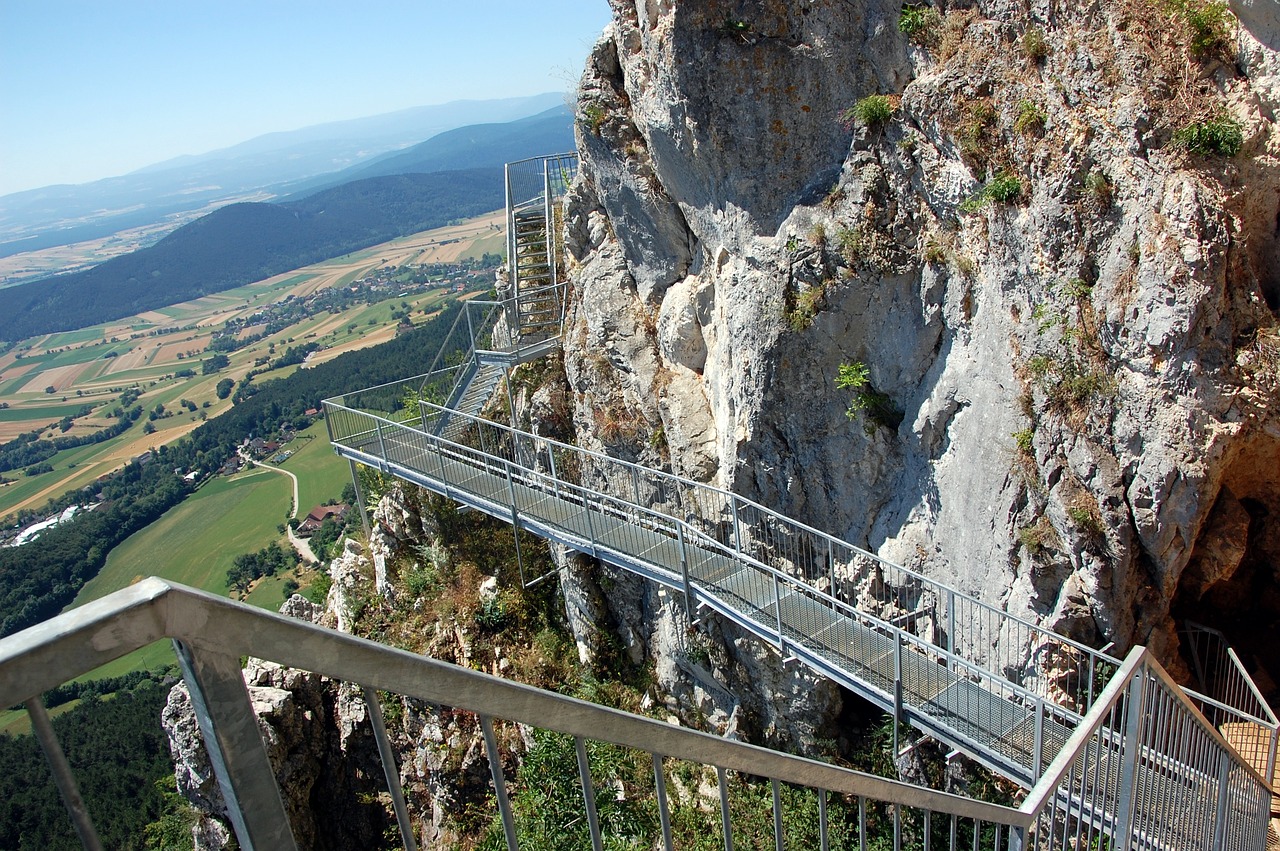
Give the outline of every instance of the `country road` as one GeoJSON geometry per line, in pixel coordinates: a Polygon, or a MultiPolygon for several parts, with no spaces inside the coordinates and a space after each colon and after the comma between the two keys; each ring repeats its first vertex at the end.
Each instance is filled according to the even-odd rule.
{"type": "MultiPolygon", "coordinates": [[[[298,480],[295,474],[287,470],[254,460],[241,451],[241,456],[248,464],[286,475],[291,479],[293,488],[292,499],[293,510],[292,517],[296,519],[299,514],[299,499],[298,480]]],[[[319,561],[304,538],[298,537],[291,526],[286,526],[287,536],[294,549],[309,563],[313,564],[319,561]]]]}

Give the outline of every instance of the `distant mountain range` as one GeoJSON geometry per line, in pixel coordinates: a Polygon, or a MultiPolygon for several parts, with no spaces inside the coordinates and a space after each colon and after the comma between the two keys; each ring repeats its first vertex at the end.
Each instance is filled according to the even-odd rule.
{"type": "Polygon", "coordinates": [[[173,232],[152,246],[105,262],[85,271],[0,290],[0,340],[15,341],[39,334],[78,329],[211,294],[410,233],[441,226],[453,220],[494,210],[503,204],[502,170],[490,169],[390,176],[352,182],[288,204],[244,203],[225,206],[173,232]]]}
{"type": "MultiPolygon", "coordinates": [[[[125,175],[74,186],[53,186],[0,196],[0,256],[107,236],[123,229],[153,224],[170,216],[237,200],[265,200],[324,185],[335,185],[335,181],[314,181],[317,177],[372,162],[377,156],[396,153],[439,134],[471,124],[513,121],[564,105],[564,94],[550,93],[535,96],[485,101],[462,101],[271,134],[207,154],[180,157],[125,175]]],[[[431,170],[464,167],[455,165],[431,170]]]]}
{"type": "Polygon", "coordinates": [[[366,167],[371,175],[352,171],[345,182],[322,189],[312,186],[279,203],[233,203],[177,229],[152,246],[106,261],[91,269],[0,289],[0,341],[16,341],[38,334],[77,329],[218,292],[377,243],[499,208],[504,201],[501,165],[507,161],[573,149],[572,114],[562,105],[534,116],[502,124],[486,124],[452,130],[366,167]]]}
{"type": "Polygon", "coordinates": [[[365,163],[296,186],[293,197],[353,180],[397,174],[478,168],[525,158],[573,150],[573,112],[564,103],[535,115],[510,122],[477,124],[446,131],[405,150],[384,154],[365,163]]]}

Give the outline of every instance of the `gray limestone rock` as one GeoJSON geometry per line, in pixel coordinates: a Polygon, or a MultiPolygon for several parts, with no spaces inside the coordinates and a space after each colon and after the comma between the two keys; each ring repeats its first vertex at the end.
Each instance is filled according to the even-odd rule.
{"type": "MultiPolygon", "coordinates": [[[[1273,470],[1280,466],[1276,311],[1280,306],[1280,139],[1274,129],[1280,24],[1268,3],[1233,2],[1240,25],[1237,53],[1193,57],[1177,32],[1147,28],[1129,3],[1060,10],[1002,2],[944,5],[937,39],[921,48],[896,32],[900,3],[842,2],[716,4],[615,0],[612,21],[581,80],[581,176],[567,211],[575,261],[565,364],[573,388],[578,442],[622,457],[651,459],[683,474],[728,488],[898,562],[907,562],[998,607],[1095,643],[1151,643],[1169,658],[1176,646],[1170,619],[1175,600],[1269,551],[1275,523],[1208,518],[1244,457],[1273,470]],[[606,397],[662,426],[666,455],[604,439],[595,412],[606,397]],[[1192,154],[1173,141],[1183,127],[1218,114],[1240,123],[1245,149],[1233,158],[1192,154]],[[881,422],[846,415],[852,396],[834,386],[840,365],[861,362],[893,413],[881,422]],[[841,126],[841,114],[861,97],[888,94],[895,112],[882,127],[841,126]],[[983,189],[997,174],[1018,178],[1008,202],[986,200],[983,189]],[[1033,61],[1021,49],[1022,34],[1040,27],[1048,53],[1033,61]],[[1200,542],[1243,534],[1248,540],[1214,554],[1200,542]]],[[[1254,503],[1280,517],[1275,491],[1251,484],[1254,503]]]]}

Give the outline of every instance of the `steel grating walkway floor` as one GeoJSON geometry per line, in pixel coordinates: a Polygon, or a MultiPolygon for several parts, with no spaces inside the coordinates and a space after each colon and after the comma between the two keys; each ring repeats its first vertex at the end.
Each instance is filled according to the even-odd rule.
{"type": "MultiPolygon", "coordinates": [[[[679,590],[683,588],[682,550],[690,582],[698,599],[892,713],[898,680],[894,635],[876,628],[874,621],[840,609],[815,591],[810,595],[793,588],[775,588],[775,578],[711,540],[692,537],[681,544],[674,519],[659,517],[621,500],[584,506],[582,498],[531,470],[512,464],[499,466],[465,446],[447,443],[406,425],[335,444],[338,454],[374,466],[394,465],[388,471],[503,520],[512,521],[543,536],[679,590]]],[[[1006,697],[961,670],[949,668],[943,653],[904,644],[901,651],[901,701],[906,719],[951,745],[998,763],[997,769],[1030,785],[1039,773],[1034,761],[1036,707],[1006,697]]],[[[1041,727],[1041,766],[1049,764],[1073,731],[1046,712],[1041,727]]]]}

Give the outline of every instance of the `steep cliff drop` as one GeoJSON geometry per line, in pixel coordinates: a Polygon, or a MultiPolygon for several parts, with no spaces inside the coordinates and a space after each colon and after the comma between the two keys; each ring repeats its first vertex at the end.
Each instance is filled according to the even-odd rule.
{"type": "Polygon", "coordinates": [[[724,486],[1092,645],[1148,643],[1178,670],[1178,620],[1193,613],[1254,649],[1254,665],[1277,666],[1262,650],[1277,619],[1280,338],[1280,191],[1274,111],[1280,96],[1280,28],[1257,4],[1224,5],[1144,0],[1064,8],[1045,3],[733,2],[619,2],[580,83],[578,133],[583,175],[568,209],[574,290],[564,356],[579,443],[724,486]]]}

